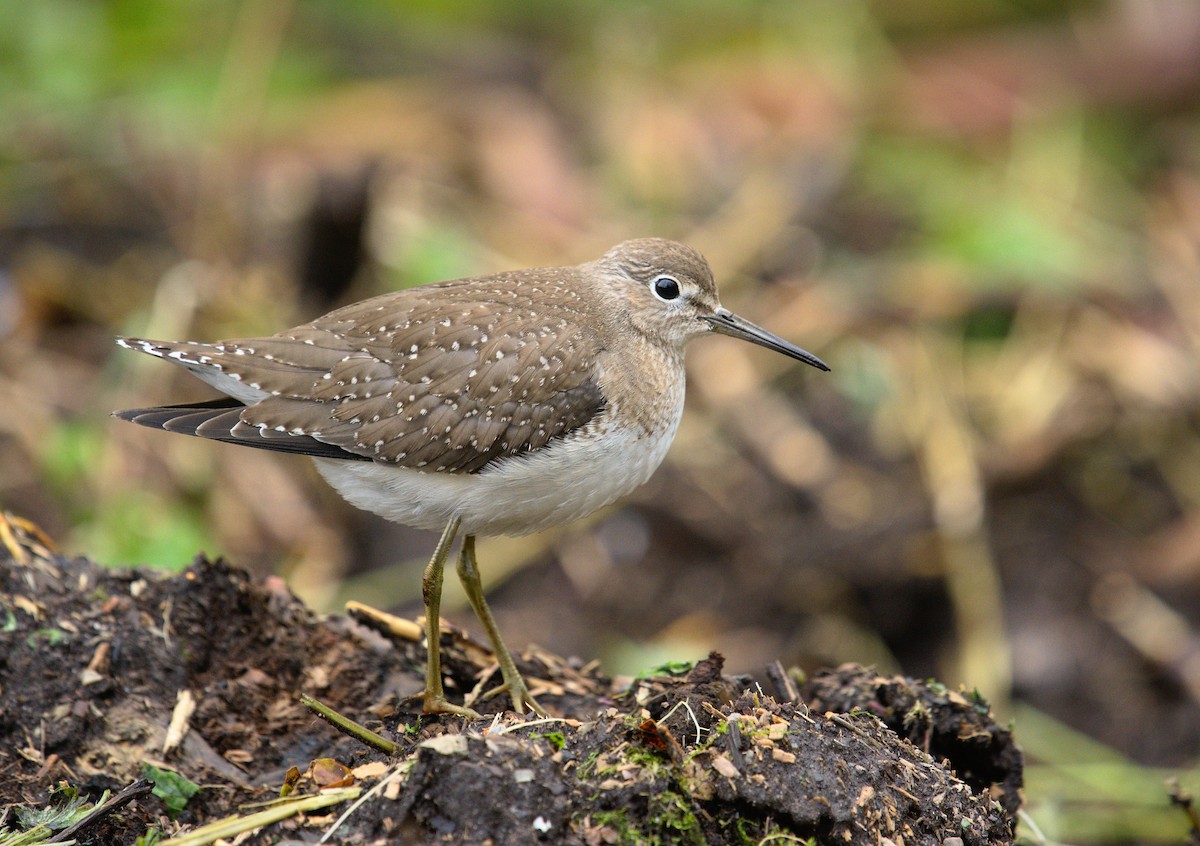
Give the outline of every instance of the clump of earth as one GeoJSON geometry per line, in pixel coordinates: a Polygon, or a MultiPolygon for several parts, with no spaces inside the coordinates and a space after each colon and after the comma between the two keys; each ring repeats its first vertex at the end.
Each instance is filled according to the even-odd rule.
{"type": "Polygon", "coordinates": [[[104,568],[89,560],[57,557],[31,532],[10,531],[0,564],[0,832],[46,825],[41,841],[130,846],[154,830],[169,839],[231,816],[250,826],[241,844],[310,843],[334,829],[329,841],[344,844],[407,843],[743,844],[785,835],[822,844],[939,843],[954,846],[1011,843],[1021,799],[1021,756],[1008,731],[995,725],[985,700],[943,687],[848,665],[818,674],[799,687],[777,664],[757,678],[726,676],[716,654],[694,664],[615,685],[591,664],[530,648],[519,659],[534,694],[552,716],[544,719],[505,711],[506,697],[478,698],[500,680],[489,650],[452,628],[442,638],[448,695],[472,700],[482,719],[420,714],[424,651],[411,626],[387,625],[385,615],[317,616],[275,579],[257,581],[225,562],[199,558],[181,575],[104,568]],[[301,703],[301,693],[380,736],[378,744],[341,733],[301,703]],[[254,827],[263,808],[274,808],[280,818],[254,827]]]}

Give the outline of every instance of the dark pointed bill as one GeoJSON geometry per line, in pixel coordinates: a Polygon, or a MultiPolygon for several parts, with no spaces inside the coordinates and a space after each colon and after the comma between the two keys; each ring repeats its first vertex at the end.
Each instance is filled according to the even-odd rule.
{"type": "Polygon", "coordinates": [[[751,342],[805,363],[824,371],[830,371],[830,367],[819,358],[804,350],[782,339],[765,329],[754,324],[721,307],[715,314],[703,317],[712,325],[714,331],[751,342]]]}

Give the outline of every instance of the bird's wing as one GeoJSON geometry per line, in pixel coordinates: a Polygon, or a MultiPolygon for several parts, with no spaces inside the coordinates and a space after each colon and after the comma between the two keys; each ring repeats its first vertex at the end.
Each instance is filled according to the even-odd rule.
{"type": "Polygon", "coordinates": [[[317,457],[370,460],[366,457],[350,453],[335,445],[326,444],[309,437],[280,433],[272,429],[248,425],[241,420],[241,414],[246,408],[241,402],[230,396],[204,402],[115,411],[114,416],[141,425],[166,431],[193,435],[223,442],[317,457]]]}
{"type": "Polygon", "coordinates": [[[571,302],[547,308],[536,290],[481,279],[424,287],[378,297],[340,309],[310,323],[268,338],[227,341],[212,345],[130,341],[125,345],[173,359],[197,373],[198,368],[219,371],[221,379],[201,377],[216,385],[227,379],[244,392],[260,393],[264,397],[241,410],[226,439],[265,447],[290,437],[301,446],[287,451],[314,452],[329,457],[329,446],[346,458],[360,457],[428,471],[477,472],[494,461],[532,451],[587,425],[603,411],[607,402],[591,368],[603,346],[574,316],[571,302]],[[243,427],[252,427],[270,435],[251,435],[243,427]]]}

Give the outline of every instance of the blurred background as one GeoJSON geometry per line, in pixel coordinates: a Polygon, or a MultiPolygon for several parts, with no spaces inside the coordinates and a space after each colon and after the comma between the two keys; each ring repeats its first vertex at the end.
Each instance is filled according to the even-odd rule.
{"type": "MultiPolygon", "coordinates": [[[[1028,754],[1030,819],[1053,842],[1179,842],[1188,830],[1183,811],[1169,807],[1163,779],[1176,772],[1196,790],[1200,738],[1200,4],[1185,0],[694,2],[297,2],[187,3],[0,0],[0,508],[38,523],[68,551],[110,564],[184,568],[200,549],[264,574],[279,573],[315,608],[336,611],[347,598],[419,614],[419,571],[437,538],[385,523],[346,506],[301,459],[153,433],[109,418],[111,409],[212,396],[186,373],[114,347],[115,334],[206,340],[272,333],[374,293],[467,274],[588,260],[624,238],[656,234],[689,242],[711,259],[726,305],[828,360],[828,375],[729,339],[706,339],[689,348],[689,409],[667,463],[644,489],[584,523],[530,538],[481,540],[479,557],[507,640],[599,660],[614,675],[721,651],[731,672],[757,672],[774,658],[810,670],[848,660],[979,689],[1013,725],[1028,754]]],[[[474,620],[456,592],[442,613],[470,628],[474,620]]]]}

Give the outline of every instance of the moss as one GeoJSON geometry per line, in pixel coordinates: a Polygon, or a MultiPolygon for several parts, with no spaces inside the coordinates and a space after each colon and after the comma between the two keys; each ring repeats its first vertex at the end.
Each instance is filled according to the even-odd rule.
{"type": "Polygon", "coordinates": [[[645,670],[637,675],[634,680],[634,684],[645,679],[660,677],[675,677],[685,675],[695,667],[695,661],[668,661],[645,670]]]}
{"type": "Polygon", "coordinates": [[[657,826],[661,831],[652,833],[667,835],[666,839],[659,841],[655,840],[651,843],[674,844],[678,843],[697,844],[707,844],[699,820],[696,814],[693,802],[686,796],[676,791],[666,791],[651,797],[650,801],[648,826],[657,826]]]}
{"type": "Polygon", "coordinates": [[[617,842],[623,846],[630,846],[641,843],[635,836],[634,827],[630,824],[625,809],[620,810],[596,812],[590,815],[592,821],[599,826],[603,826],[613,829],[618,837],[617,842]]]}
{"type": "Polygon", "coordinates": [[[556,751],[562,750],[566,744],[566,740],[565,735],[561,732],[549,732],[547,733],[540,733],[531,734],[530,738],[535,740],[539,739],[543,739],[547,741],[553,746],[556,751]]]}
{"type": "Polygon", "coordinates": [[[590,813],[592,823],[611,828],[617,835],[617,843],[621,846],[676,846],[683,843],[692,846],[708,846],[700,822],[692,803],[685,795],[673,790],[667,790],[650,796],[646,820],[640,825],[631,822],[625,809],[590,813]]]}
{"type": "Polygon", "coordinates": [[[599,762],[601,756],[599,750],[595,750],[590,753],[586,759],[579,763],[576,769],[576,776],[581,779],[589,779],[607,774],[612,772],[614,768],[610,766],[601,767],[599,762]]]}

